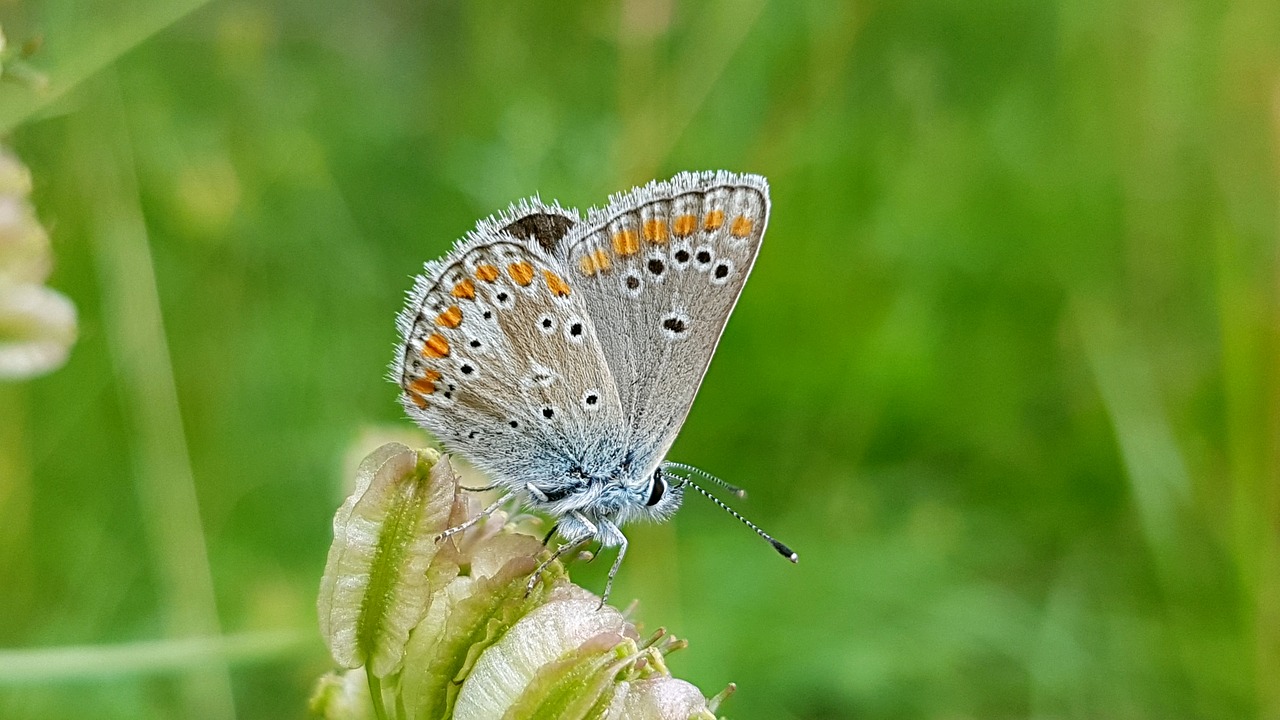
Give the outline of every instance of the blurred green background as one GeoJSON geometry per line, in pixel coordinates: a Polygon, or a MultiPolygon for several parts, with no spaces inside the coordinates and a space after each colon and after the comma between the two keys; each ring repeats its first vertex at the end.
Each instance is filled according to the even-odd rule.
{"type": "MultiPolygon", "coordinates": [[[[48,76],[48,89],[0,85],[0,128],[35,177],[34,204],[52,236],[58,266],[50,282],[79,306],[81,336],[66,367],[38,380],[0,385],[0,718],[302,718],[312,680],[329,667],[312,609],[336,508],[356,457],[389,436],[415,437],[384,374],[408,277],[486,215],[535,192],[584,209],[629,186],[689,169],[728,169],[766,174],[773,186],[773,219],[759,261],[673,454],[750,489],[739,509],[800,551],[792,567],[737,523],[694,497],[669,526],[637,528],[614,598],[640,600],[639,617],[691,641],[672,669],[711,694],[733,680],[741,689],[722,711],[734,718],[1280,718],[1280,242],[1280,5],[1273,1],[834,2],[800,0],[561,2],[3,0],[0,21],[12,44],[44,38],[28,65],[48,76]]],[[[606,562],[575,571],[575,578],[599,590],[606,562]]]]}

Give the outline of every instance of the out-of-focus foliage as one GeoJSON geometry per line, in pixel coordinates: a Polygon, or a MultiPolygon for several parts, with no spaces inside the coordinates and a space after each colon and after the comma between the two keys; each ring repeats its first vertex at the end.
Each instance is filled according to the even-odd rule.
{"type": "MultiPolygon", "coordinates": [[[[374,432],[412,433],[383,377],[408,276],[484,216],[534,192],[584,208],[623,188],[684,169],[750,170],[770,178],[775,206],[763,251],[673,455],[749,488],[739,508],[801,553],[794,567],[721,512],[692,497],[671,525],[637,528],[613,597],[641,599],[644,613],[692,642],[672,671],[704,688],[740,685],[726,711],[739,718],[1117,717],[1147,719],[1280,715],[1280,383],[1280,182],[1280,3],[1240,2],[815,2],[425,2],[46,0],[0,4],[0,22],[12,46],[44,40],[24,62],[49,80],[46,89],[0,83],[0,126],[34,178],[33,201],[57,259],[49,283],[80,309],[80,338],[62,370],[0,391],[0,715],[7,718],[298,717],[328,660],[315,628],[314,597],[343,483],[374,432]],[[283,629],[305,641],[258,642],[283,629]]],[[[609,562],[574,569],[574,581],[596,588],[609,562]]]]}

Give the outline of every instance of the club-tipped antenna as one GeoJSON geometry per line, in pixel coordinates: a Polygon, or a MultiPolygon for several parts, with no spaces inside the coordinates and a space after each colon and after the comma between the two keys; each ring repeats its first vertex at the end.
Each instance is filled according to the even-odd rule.
{"type": "Polygon", "coordinates": [[[745,490],[729,483],[699,468],[687,464],[672,462],[665,462],[662,469],[674,468],[683,470],[709,480],[725,488],[734,495],[739,498],[745,498],[747,494],[745,490]]]}
{"type": "Polygon", "coordinates": [[[691,487],[746,525],[771,544],[776,551],[793,563],[798,562],[798,555],[787,546],[764,531],[759,527],[747,519],[702,487],[695,483],[690,478],[671,475],[678,480],[677,487],[687,485],[691,487]]]}

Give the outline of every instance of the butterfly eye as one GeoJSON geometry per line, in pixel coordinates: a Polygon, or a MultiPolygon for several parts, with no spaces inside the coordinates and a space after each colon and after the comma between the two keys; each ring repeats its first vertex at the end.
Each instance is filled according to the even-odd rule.
{"type": "Polygon", "coordinates": [[[649,496],[645,503],[647,507],[652,507],[659,503],[664,495],[667,487],[665,481],[659,473],[655,473],[651,481],[649,496]]]}

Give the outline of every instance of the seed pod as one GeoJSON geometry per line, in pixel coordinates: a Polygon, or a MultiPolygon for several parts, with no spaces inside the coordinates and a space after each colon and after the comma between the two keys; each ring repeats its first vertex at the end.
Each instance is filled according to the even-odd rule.
{"type": "Polygon", "coordinates": [[[415,451],[394,443],[382,446],[363,461],[358,469],[356,489],[334,516],[334,537],[321,586],[318,604],[321,629],[336,662],[347,669],[365,665],[374,677],[381,678],[398,671],[408,634],[426,613],[430,598],[427,570],[439,547],[434,537],[444,529],[455,492],[455,479],[447,461],[441,461],[438,453],[430,450],[415,451]]]}
{"type": "Polygon", "coordinates": [[[74,305],[63,295],[43,285],[53,266],[49,239],[28,199],[31,188],[31,179],[27,168],[12,154],[0,147],[0,379],[34,377],[56,369],[64,364],[77,333],[77,319],[74,305]]]}
{"type": "Polygon", "coordinates": [[[40,224],[28,199],[31,188],[31,177],[27,168],[10,152],[0,148],[0,285],[44,284],[52,268],[52,258],[49,237],[40,224]]]}
{"type": "Polygon", "coordinates": [[[625,635],[636,633],[613,607],[599,607],[599,598],[585,590],[573,585],[563,585],[550,594],[543,605],[531,611],[508,631],[476,664],[459,697],[459,711],[453,717],[466,720],[500,715],[520,698],[543,666],[581,651],[583,645],[589,641],[609,643],[600,650],[607,652],[623,641],[625,635]]]}
{"type": "Polygon", "coordinates": [[[338,673],[334,672],[328,673],[320,678],[309,702],[309,709],[314,716],[328,720],[374,720],[374,712],[370,698],[367,678],[363,668],[355,668],[338,673]]]}
{"type": "Polygon", "coordinates": [[[393,717],[411,720],[564,718],[568,720],[656,720],[715,717],[698,689],[669,675],[663,656],[685,644],[660,631],[642,644],[635,626],[613,607],[601,607],[599,597],[569,582],[560,562],[549,563],[529,591],[529,576],[549,555],[542,544],[499,511],[442,540],[441,532],[477,518],[479,504],[459,489],[449,464],[432,451],[413,451],[394,442],[375,451],[360,465],[356,490],[335,516],[335,539],[320,592],[321,627],[338,664],[358,668],[322,679],[312,700],[313,711],[330,720],[363,720],[368,717],[393,717]],[[367,693],[357,687],[364,677],[367,693]]]}
{"type": "Polygon", "coordinates": [[[700,720],[715,720],[715,715],[707,708],[707,701],[696,687],[685,681],[667,675],[630,683],[619,693],[618,702],[610,709],[609,720],[637,720],[653,718],[696,718],[700,720]]]}
{"type": "Polygon", "coordinates": [[[77,324],[75,307],[64,295],[42,285],[25,284],[13,286],[0,286],[0,379],[23,379],[48,373],[62,366],[66,361],[70,347],[75,341],[77,324]]]}

